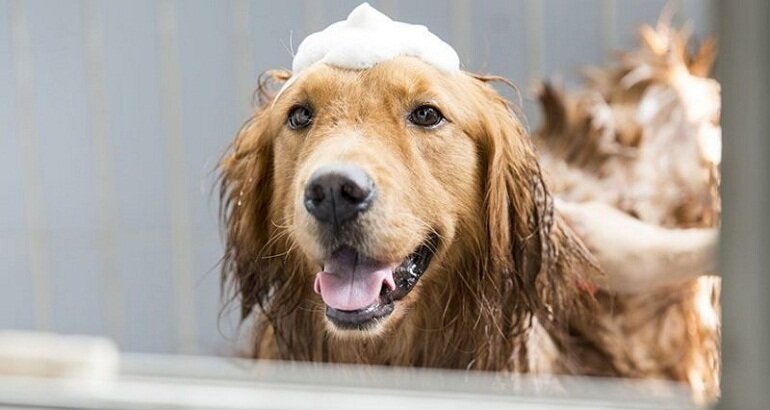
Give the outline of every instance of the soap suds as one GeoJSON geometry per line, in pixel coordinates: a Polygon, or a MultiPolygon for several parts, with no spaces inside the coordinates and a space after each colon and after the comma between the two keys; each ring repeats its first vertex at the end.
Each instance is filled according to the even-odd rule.
{"type": "Polygon", "coordinates": [[[293,74],[298,74],[316,62],[320,62],[333,66],[351,69],[365,69],[398,56],[410,56],[418,58],[443,71],[451,72],[459,70],[459,58],[454,49],[429,31],[425,26],[397,22],[372,7],[366,2],[353,9],[346,20],[332,24],[322,31],[314,33],[305,38],[299,46],[292,65],[293,74]]]}
{"type": "Polygon", "coordinates": [[[284,86],[280,93],[292,83],[304,70],[317,63],[348,69],[359,70],[370,68],[379,63],[401,56],[415,57],[445,72],[455,72],[460,70],[459,58],[455,50],[448,44],[432,33],[424,26],[394,21],[368,4],[364,3],[354,9],[345,20],[332,24],[323,30],[309,35],[300,43],[292,64],[292,77],[284,86]]]}

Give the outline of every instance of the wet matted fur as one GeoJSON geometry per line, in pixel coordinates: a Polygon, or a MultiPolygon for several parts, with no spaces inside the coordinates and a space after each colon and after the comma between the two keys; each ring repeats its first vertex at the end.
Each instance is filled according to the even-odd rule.
{"type": "MultiPolygon", "coordinates": [[[[718,225],[720,211],[719,182],[719,156],[721,144],[719,83],[708,77],[715,55],[715,43],[710,39],[695,47],[687,31],[670,27],[665,14],[657,28],[645,26],[640,30],[641,48],[620,55],[612,67],[589,70],[585,87],[566,93],[552,84],[545,84],[539,94],[546,118],[536,136],[543,166],[550,176],[551,187],[556,195],[571,201],[599,201],[613,206],[647,223],[670,228],[713,227],[718,225]]],[[[698,401],[710,401],[719,396],[720,346],[720,279],[712,276],[705,276],[678,284],[652,290],[641,289],[634,295],[617,295],[601,292],[597,298],[610,308],[601,320],[625,341],[627,373],[636,377],[672,379],[688,383],[698,401]]]]}
{"type": "MultiPolygon", "coordinates": [[[[236,295],[244,318],[253,316],[256,324],[252,356],[256,358],[507,371],[604,375],[622,375],[616,359],[621,342],[604,330],[594,292],[601,275],[588,251],[555,211],[531,141],[508,103],[488,84],[493,78],[464,73],[446,74],[414,58],[400,57],[360,72],[318,65],[308,70],[275,100],[263,82],[258,93],[262,96],[257,112],[243,127],[221,164],[221,197],[226,246],[222,269],[224,287],[236,295]],[[374,330],[342,333],[328,323],[321,298],[313,292],[313,280],[328,241],[340,240],[379,260],[400,261],[431,234],[439,238],[431,265],[414,288],[374,330]],[[302,189],[313,169],[332,162],[352,163],[366,169],[380,189],[376,204],[357,221],[355,235],[324,239],[301,204],[302,189]],[[405,119],[413,107],[426,102],[438,108],[447,119],[439,128],[423,129],[410,126],[405,119]],[[293,130],[286,126],[287,115],[298,103],[314,107],[313,124],[305,130],[293,130]]],[[[290,77],[288,72],[271,72],[266,78],[280,83],[290,77]]]]}

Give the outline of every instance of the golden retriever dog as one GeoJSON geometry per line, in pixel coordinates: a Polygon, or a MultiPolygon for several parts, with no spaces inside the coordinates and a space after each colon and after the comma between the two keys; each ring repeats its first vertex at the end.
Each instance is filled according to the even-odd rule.
{"type": "MultiPolygon", "coordinates": [[[[545,120],[536,134],[542,166],[549,173],[552,191],[561,198],[574,202],[594,201],[607,204],[650,225],[671,228],[705,228],[717,226],[720,212],[719,167],[721,157],[720,86],[709,74],[716,55],[715,43],[709,39],[695,48],[688,31],[671,28],[665,11],[657,27],[643,26],[640,32],[641,45],[638,50],[620,55],[612,67],[590,70],[585,87],[566,93],[551,84],[545,84],[540,94],[545,120]]],[[[609,308],[601,320],[624,342],[629,367],[623,372],[636,377],[672,379],[688,383],[699,401],[714,400],[719,394],[720,344],[720,279],[713,276],[701,276],[662,287],[639,289],[633,294],[610,294],[602,292],[596,296],[609,308]]],[[[668,277],[682,276],[679,272],[667,272],[668,277]]]]}
{"type": "MultiPolygon", "coordinates": [[[[508,102],[489,85],[496,79],[463,72],[446,73],[413,57],[397,57],[360,71],[318,64],[308,69],[275,99],[260,86],[264,100],[252,118],[245,124],[221,165],[222,216],[226,234],[226,251],[223,261],[224,282],[239,296],[243,317],[254,316],[256,327],[253,354],[255,358],[523,372],[621,375],[619,347],[623,343],[603,328],[594,294],[601,275],[589,252],[554,210],[532,143],[508,102]]],[[[279,82],[289,78],[288,72],[272,72],[268,77],[279,82]]]]}

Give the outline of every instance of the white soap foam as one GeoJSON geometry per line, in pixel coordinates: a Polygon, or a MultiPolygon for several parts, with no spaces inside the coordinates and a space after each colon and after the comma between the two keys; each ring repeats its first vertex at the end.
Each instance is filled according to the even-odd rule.
{"type": "Polygon", "coordinates": [[[332,24],[323,30],[309,35],[300,43],[292,64],[292,77],[284,86],[281,92],[291,84],[296,77],[309,67],[317,63],[321,63],[342,68],[358,70],[370,68],[379,63],[401,56],[415,57],[445,72],[455,72],[460,70],[459,58],[456,52],[451,46],[429,31],[425,26],[409,24],[395,21],[366,3],[362,3],[351,12],[346,20],[332,24]]]}
{"type": "Polygon", "coordinates": [[[317,62],[348,69],[365,69],[398,56],[409,56],[416,57],[441,70],[450,72],[459,70],[459,59],[455,50],[423,26],[394,21],[368,4],[364,3],[354,9],[349,15],[346,20],[332,24],[322,31],[314,33],[305,38],[299,46],[291,66],[295,75],[317,62]]]}

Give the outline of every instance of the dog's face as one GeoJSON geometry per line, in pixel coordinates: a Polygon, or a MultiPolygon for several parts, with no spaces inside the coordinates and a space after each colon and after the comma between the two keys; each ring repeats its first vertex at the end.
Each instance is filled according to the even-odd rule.
{"type": "Polygon", "coordinates": [[[341,336],[375,335],[397,324],[413,312],[426,286],[455,285],[464,279],[442,266],[460,266],[468,254],[505,265],[512,255],[513,226],[523,231],[534,217],[522,212],[518,222],[510,221],[514,201],[528,210],[536,162],[520,126],[504,102],[483,80],[465,73],[445,73],[414,58],[400,57],[357,72],[319,64],[303,72],[272,103],[268,103],[236,140],[234,155],[223,162],[223,191],[231,208],[227,216],[229,253],[225,258],[236,279],[246,309],[270,299],[277,291],[320,304],[329,330],[341,336]],[[304,293],[295,288],[308,287],[304,293]]]}
{"type": "Polygon", "coordinates": [[[462,86],[454,84],[459,74],[445,74],[415,59],[400,58],[364,71],[352,71],[320,65],[305,73],[281,95],[272,108],[271,121],[277,129],[274,143],[275,169],[276,216],[288,226],[294,243],[318,272],[314,280],[314,289],[326,305],[326,316],[334,330],[376,331],[405,313],[416,295],[420,280],[453,241],[459,223],[470,215],[478,215],[482,200],[475,141],[461,128],[470,106],[463,103],[462,86]]]}

